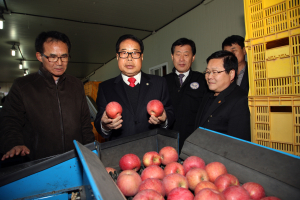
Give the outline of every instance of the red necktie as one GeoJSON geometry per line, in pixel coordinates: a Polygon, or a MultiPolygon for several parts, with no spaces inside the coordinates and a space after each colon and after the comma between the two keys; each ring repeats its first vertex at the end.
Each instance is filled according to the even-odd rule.
{"type": "Polygon", "coordinates": [[[130,77],[132,78],[128,78],[129,83],[130,82],[129,86],[131,87],[135,87],[135,84],[134,84],[136,80],[134,77],[130,77]]]}

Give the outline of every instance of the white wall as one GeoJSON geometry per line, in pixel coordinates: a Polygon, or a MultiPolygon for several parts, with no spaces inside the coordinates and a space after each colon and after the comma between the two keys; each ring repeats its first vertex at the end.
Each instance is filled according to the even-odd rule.
{"type": "MultiPolygon", "coordinates": [[[[243,0],[213,0],[206,4],[205,3],[199,6],[162,29],[153,35],[147,38],[143,41],[145,47],[142,71],[149,74],[149,68],[168,61],[168,72],[171,72],[173,66],[171,58],[171,46],[173,42],[182,37],[185,37],[193,40],[196,44],[197,53],[196,54],[196,58],[191,68],[196,71],[204,71],[206,64],[206,58],[214,52],[221,49],[221,44],[226,37],[234,34],[237,35],[245,36],[244,11],[243,0]]],[[[95,75],[90,78],[90,81],[104,81],[120,74],[117,65],[116,58],[96,71],[95,75]]]]}

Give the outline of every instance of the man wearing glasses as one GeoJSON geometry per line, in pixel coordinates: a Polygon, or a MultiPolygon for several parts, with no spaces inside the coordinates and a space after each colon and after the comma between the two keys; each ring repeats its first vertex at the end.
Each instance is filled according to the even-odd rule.
{"type": "Polygon", "coordinates": [[[196,120],[196,127],[194,128],[202,127],[222,133],[235,137],[249,141],[251,140],[250,129],[250,114],[248,104],[247,93],[236,84],[236,80],[238,67],[238,61],[235,55],[228,51],[217,51],[207,58],[207,62],[208,64],[205,72],[205,78],[209,88],[213,93],[207,93],[204,97],[202,102],[198,110],[196,120]]]}
{"type": "Polygon", "coordinates": [[[174,121],[173,110],[170,100],[166,82],[164,78],[158,76],[146,74],[141,71],[143,56],[143,52],[144,48],[142,40],[132,35],[123,35],[118,40],[116,44],[116,57],[118,62],[118,66],[121,73],[119,76],[103,82],[99,84],[98,93],[96,102],[98,107],[98,112],[94,123],[97,130],[103,137],[112,140],[119,138],[144,132],[153,129],[161,127],[165,128],[171,125],[174,121]],[[147,113],[147,103],[155,99],[160,100],[164,106],[164,111],[161,116],[156,117],[147,113]],[[114,100],[122,106],[123,111],[121,115],[114,119],[108,117],[105,111],[106,105],[114,100]]]}
{"type": "Polygon", "coordinates": [[[0,115],[0,149],[3,154],[2,160],[18,155],[29,157],[30,161],[66,152],[74,148],[73,139],[85,144],[95,141],[91,123],[89,110],[87,104],[82,82],[78,79],[65,73],[70,56],[71,43],[65,34],[54,31],[42,32],[37,38],[35,44],[37,59],[41,62],[41,66],[38,72],[16,79],[7,97],[0,115]]]}

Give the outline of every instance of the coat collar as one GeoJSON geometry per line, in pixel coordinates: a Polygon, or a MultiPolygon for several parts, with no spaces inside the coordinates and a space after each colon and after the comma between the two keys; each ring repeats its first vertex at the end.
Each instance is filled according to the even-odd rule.
{"type": "MultiPolygon", "coordinates": [[[[204,123],[215,110],[220,106],[226,102],[226,97],[237,87],[236,82],[234,82],[230,84],[226,89],[222,91],[212,103],[211,105],[205,114],[201,113],[201,116],[204,116],[199,119],[201,119],[200,124],[201,127],[204,123]]],[[[204,109],[203,105],[205,107],[208,100],[208,98],[214,95],[214,93],[208,93],[208,94],[204,100],[202,101],[204,101],[202,105],[202,113],[204,109]]]]}
{"type": "MultiPolygon", "coordinates": [[[[56,85],[52,75],[49,71],[45,70],[45,69],[41,63],[38,73],[38,74],[42,76],[43,78],[44,76],[44,78],[49,85],[54,85],[52,84],[56,85]]],[[[57,85],[63,81],[64,81],[66,77],[65,73],[59,77],[59,81],[58,81],[57,85]]]]}

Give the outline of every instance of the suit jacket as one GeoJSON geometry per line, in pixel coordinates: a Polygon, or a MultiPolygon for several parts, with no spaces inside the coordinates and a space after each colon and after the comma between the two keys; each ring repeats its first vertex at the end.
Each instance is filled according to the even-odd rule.
{"type": "Polygon", "coordinates": [[[246,62],[246,65],[245,70],[240,86],[247,94],[247,96],[249,91],[249,87],[248,72],[248,66],[246,62]]]}
{"type": "Polygon", "coordinates": [[[196,122],[196,127],[194,128],[202,127],[222,133],[235,137],[246,140],[251,141],[250,128],[250,112],[249,112],[247,95],[236,83],[232,83],[230,86],[220,93],[212,103],[208,109],[206,113],[203,113],[205,107],[207,103],[209,98],[214,93],[206,93],[197,113],[196,122]]]}
{"type": "Polygon", "coordinates": [[[191,133],[195,130],[195,120],[198,108],[201,102],[204,95],[208,89],[204,76],[202,73],[190,70],[189,74],[181,87],[178,76],[175,72],[176,69],[174,68],[172,73],[171,73],[163,77],[167,80],[168,87],[170,94],[171,101],[174,108],[175,120],[174,124],[170,128],[173,130],[179,131],[180,135],[179,140],[179,149],[181,149],[187,137],[189,137],[191,133]]]}
{"type": "Polygon", "coordinates": [[[153,125],[148,122],[150,115],[148,114],[146,109],[148,102],[154,99],[160,100],[163,104],[167,115],[168,127],[172,125],[174,121],[174,117],[173,108],[170,100],[166,82],[164,78],[154,75],[146,74],[142,72],[140,86],[139,90],[138,105],[132,105],[137,107],[136,114],[134,112],[124,87],[124,83],[121,74],[118,76],[109,80],[103,82],[99,84],[97,100],[96,101],[98,108],[98,112],[95,121],[95,126],[98,132],[105,138],[110,138],[111,140],[131,135],[140,133],[161,127],[161,125],[153,125]],[[112,101],[116,101],[121,105],[123,110],[122,115],[123,122],[121,128],[117,130],[111,130],[109,135],[102,132],[101,125],[101,119],[104,112],[107,104],[112,101]]]}

